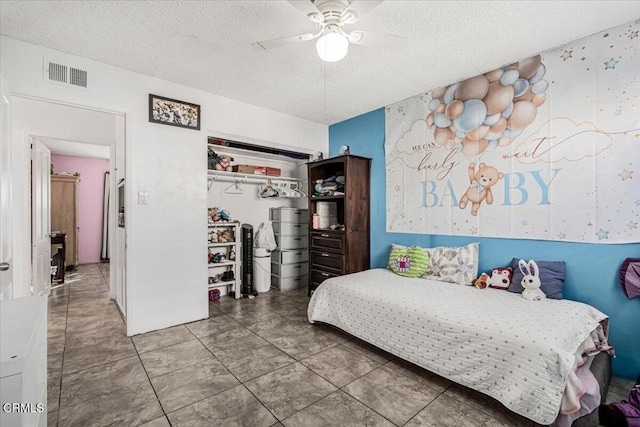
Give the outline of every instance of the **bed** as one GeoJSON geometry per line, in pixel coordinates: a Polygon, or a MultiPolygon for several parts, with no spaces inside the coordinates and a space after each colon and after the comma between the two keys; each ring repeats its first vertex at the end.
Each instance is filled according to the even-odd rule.
{"type": "Polygon", "coordinates": [[[511,410],[541,424],[551,424],[557,418],[568,381],[582,362],[581,354],[587,350],[594,354],[607,342],[602,324],[608,317],[589,305],[567,300],[528,301],[517,294],[494,289],[479,290],[473,287],[422,279],[401,277],[386,269],[374,269],[326,280],[314,293],[308,307],[309,320],[333,325],[386,351],[449,379],[495,398],[511,410]]]}

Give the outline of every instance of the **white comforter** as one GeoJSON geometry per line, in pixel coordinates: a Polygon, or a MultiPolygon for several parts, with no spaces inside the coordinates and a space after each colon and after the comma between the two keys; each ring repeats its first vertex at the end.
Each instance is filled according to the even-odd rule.
{"type": "Polygon", "coordinates": [[[473,287],[422,279],[403,278],[385,269],[376,269],[326,280],[315,292],[308,307],[308,320],[332,324],[355,336],[440,375],[496,398],[511,410],[542,424],[551,424],[558,414],[567,377],[574,367],[576,350],[607,316],[589,305],[566,300],[529,301],[516,294],[494,289],[479,290],[473,287]]]}

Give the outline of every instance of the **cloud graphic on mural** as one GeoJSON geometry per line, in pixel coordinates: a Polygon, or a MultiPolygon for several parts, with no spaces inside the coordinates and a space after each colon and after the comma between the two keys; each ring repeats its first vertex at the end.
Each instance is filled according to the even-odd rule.
{"type": "Polygon", "coordinates": [[[549,163],[556,163],[562,161],[577,161],[590,157],[596,157],[612,145],[614,141],[610,133],[599,129],[591,122],[578,123],[568,118],[561,117],[552,119],[544,123],[533,133],[527,136],[522,143],[518,144],[514,147],[514,153],[504,157],[514,157],[520,162],[526,164],[532,164],[540,162],[549,163]]]}
{"type": "Polygon", "coordinates": [[[395,145],[395,150],[399,154],[393,157],[399,158],[407,167],[414,168],[418,168],[421,162],[424,158],[426,152],[431,151],[437,147],[434,143],[432,138],[429,137],[428,128],[425,120],[417,120],[412,125],[410,129],[404,133],[402,137],[398,139],[395,145]]]}

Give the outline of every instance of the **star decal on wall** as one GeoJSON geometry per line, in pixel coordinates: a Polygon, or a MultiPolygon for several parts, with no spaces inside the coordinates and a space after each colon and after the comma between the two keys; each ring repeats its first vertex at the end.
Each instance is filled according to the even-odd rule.
{"type": "Polygon", "coordinates": [[[634,202],[636,206],[640,206],[640,199],[638,199],[634,202]]]}
{"type": "Polygon", "coordinates": [[[566,239],[566,234],[564,233],[559,233],[558,236],[559,239],[566,239]]]}
{"type": "Polygon", "coordinates": [[[562,53],[561,58],[565,61],[570,58],[572,58],[572,50],[565,50],[563,54],[562,53]]]}
{"type": "Polygon", "coordinates": [[[630,221],[627,225],[628,228],[631,229],[637,229],[638,227],[638,223],[636,222],[630,221]]]}
{"type": "Polygon", "coordinates": [[[600,230],[596,233],[595,233],[599,240],[605,239],[609,239],[608,238],[609,231],[606,231],[602,229],[598,229],[600,230]]]}
{"type": "Polygon", "coordinates": [[[470,229],[472,235],[477,235],[479,232],[479,230],[477,226],[475,226],[471,227],[471,231],[470,229]]]}
{"type": "Polygon", "coordinates": [[[617,117],[621,115],[622,114],[622,110],[620,109],[618,109],[614,111],[613,114],[613,115],[617,117]]]}
{"type": "Polygon", "coordinates": [[[639,31],[630,31],[628,35],[629,38],[632,39],[633,39],[639,36],[639,31]]]}
{"type": "Polygon", "coordinates": [[[618,175],[622,180],[622,181],[633,178],[632,177],[633,171],[629,171],[625,169],[622,170],[624,171],[618,174],[618,175]]]}
{"type": "Polygon", "coordinates": [[[604,63],[605,67],[605,70],[610,69],[615,69],[615,66],[621,61],[618,61],[613,58],[610,59],[610,60],[604,63]]]}
{"type": "Polygon", "coordinates": [[[522,226],[527,226],[528,224],[529,223],[525,220],[522,220],[521,223],[522,226]]]}

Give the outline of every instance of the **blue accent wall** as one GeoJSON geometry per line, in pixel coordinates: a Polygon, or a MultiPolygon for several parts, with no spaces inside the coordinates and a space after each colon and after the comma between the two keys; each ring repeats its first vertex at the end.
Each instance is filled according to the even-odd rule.
{"type": "MultiPolygon", "coordinates": [[[[610,316],[610,343],[615,347],[617,356],[613,361],[613,373],[618,376],[634,379],[640,374],[640,298],[629,300],[625,298],[617,282],[618,268],[626,257],[640,257],[640,243],[633,244],[605,245],[532,240],[393,233],[386,232],[385,156],[384,151],[385,127],[385,111],[381,109],[329,126],[329,156],[338,155],[341,145],[349,145],[351,153],[372,158],[371,185],[371,268],[386,267],[390,243],[426,246],[460,246],[473,241],[480,241],[480,272],[499,266],[505,266],[515,257],[543,260],[562,260],[566,262],[565,298],[590,304],[610,316]]],[[[528,319],[513,319],[524,323],[528,319]]]]}

